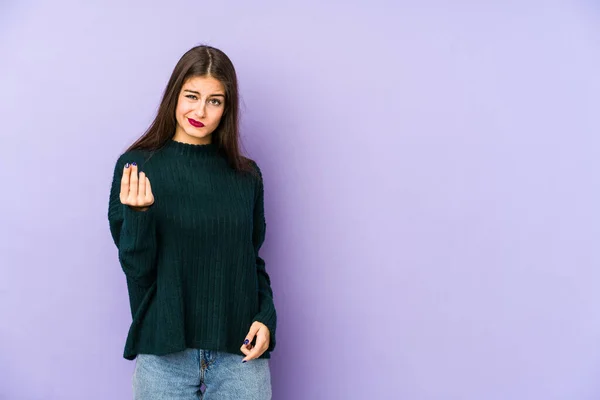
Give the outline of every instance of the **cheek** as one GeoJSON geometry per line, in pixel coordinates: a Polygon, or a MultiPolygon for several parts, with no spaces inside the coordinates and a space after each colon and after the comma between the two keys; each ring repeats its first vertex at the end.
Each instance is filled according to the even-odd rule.
{"type": "Polygon", "coordinates": [[[218,110],[215,110],[212,116],[212,120],[214,124],[218,124],[223,115],[223,110],[222,108],[218,110]]]}
{"type": "Polygon", "coordinates": [[[176,112],[177,116],[182,117],[182,118],[187,114],[190,112],[191,108],[190,106],[184,103],[181,103],[177,105],[176,112]]]}

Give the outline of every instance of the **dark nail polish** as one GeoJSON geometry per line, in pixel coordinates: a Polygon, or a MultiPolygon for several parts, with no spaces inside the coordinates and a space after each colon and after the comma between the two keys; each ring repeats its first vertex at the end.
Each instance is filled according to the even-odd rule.
{"type": "Polygon", "coordinates": [[[132,162],[133,167],[134,166],[137,166],[136,162],[132,162]]]}
{"type": "Polygon", "coordinates": [[[242,361],[242,363],[246,363],[246,361],[242,361]]]}
{"type": "Polygon", "coordinates": [[[126,163],[125,166],[125,168],[129,168],[130,164],[128,163],[126,163]]]}
{"type": "Polygon", "coordinates": [[[246,345],[250,342],[248,341],[250,340],[246,339],[243,344],[246,345]]]}

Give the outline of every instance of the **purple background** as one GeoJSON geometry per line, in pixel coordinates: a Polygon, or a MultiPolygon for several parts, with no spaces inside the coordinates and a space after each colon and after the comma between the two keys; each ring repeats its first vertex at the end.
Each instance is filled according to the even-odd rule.
{"type": "Polygon", "coordinates": [[[225,50],[237,67],[243,99],[243,138],[248,154],[262,165],[266,188],[267,238],[263,251],[272,279],[279,316],[278,347],[271,360],[275,399],[542,400],[588,400],[600,398],[600,186],[600,7],[596,1],[499,1],[493,2],[455,1],[276,2],[90,1],[4,1],[0,7],[0,211],[0,399],[130,399],[132,363],[120,358],[130,321],[125,282],[109,232],[106,214],[111,174],[117,156],[144,131],[153,117],[167,80],[178,58],[195,44],[208,43],[225,50]]]}

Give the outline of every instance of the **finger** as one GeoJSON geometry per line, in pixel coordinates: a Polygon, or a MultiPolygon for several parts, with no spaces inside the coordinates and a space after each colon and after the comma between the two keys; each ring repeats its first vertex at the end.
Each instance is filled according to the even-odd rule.
{"type": "Polygon", "coordinates": [[[268,337],[264,334],[263,333],[262,335],[260,331],[258,335],[257,334],[256,344],[253,349],[259,349],[257,350],[261,353],[259,355],[267,349],[269,345],[269,341],[268,337]]]}
{"type": "Polygon", "coordinates": [[[126,202],[129,195],[129,186],[131,167],[129,163],[126,163],[123,169],[122,180],[121,178],[120,199],[122,203],[126,202]]]}
{"type": "Polygon", "coordinates": [[[144,204],[147,202],[145,201],[146,195],[146,176],[144,172],[140,172],[139,175],[138,193],[138,197],[139,205],[144,204]]]}
{"type": "MultiPolygon", "coordinates": [[[[138,190],[138,168],[136,164],[132,163],[130,175],[129,196],[129,200],[134,202],[137,200],[138,190]]],[[[137,202],[132,204],[137,205],[137,202]]]]}
{"type": "Polygon", "coordinates": [[[268,347],[266,343],[266,338],[259,336],[257,339],[257,343],[255,347],[248,353],[250,354],[243,353],[247,355],[246,356],[242,361],[242,362],[246,362],[250,360],[254,359],[258,357],[264,353],[268,347]]]}
{"type": "Polygon", "coordinates": [[[246,345],[242,345],[240,348],[241,352],[245,355],[246,355],[246,356],[250,354],[251,350],[252,349],[249,349],[246,345]]]}
{"type": "Polygon", "coordinates": [[[246,355],[250,353],[250,351],[255,347],[251,344],[247,344],[249,345],[242,345],[240,348],[241,351],[246,355]]]}
{"type": "Polygon", "coordinates": [[[153,198],[153,196],[150,181],[148,177],[146,177],[146,198],[148,203],[152,202],[153,198]]]}
{"type": "Polygon", "coordinates": [[[251,349],[249,354],[243,353],[247,356],[241,361],[244,362],[256,358],[266,351],[269,345],[269,341],[267,337],[264,332],[259,332],[256,337],[256,345],[251,349]]]}
{"type": "Polygon", "coordinates": [[[259,328],[260,330],[260,325],[258,324],[252,324],[248,333],[245,339],[243,344],[245,345],[249,345],[254,339],[254,338],[258,332],[259,328]]]}
{"type": "MultiPolygon", "coordinates": [[[[244,355],[248,356],[251,352],[253,349],[252,342],[258,331],[260,327],[258,324],[252,324],[248,333],[246,336],[244,341],[240,349],[244,355]]],[[[246,357],[243,361],[243,363],[247,361],[246,357]]]]}

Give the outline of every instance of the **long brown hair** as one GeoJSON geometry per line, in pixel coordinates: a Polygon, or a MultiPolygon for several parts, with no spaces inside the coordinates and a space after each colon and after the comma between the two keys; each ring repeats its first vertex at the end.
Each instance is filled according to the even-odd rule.
{"type": "Polygon", "coordinates": [[[230,166],[237,171],[255,172],[250,160],[241,154],[239,146],[239,98],[236,72],[231,61],[223,51],[207,45],[199,45],[188,50],[177,63],[166,86],[156,117],[145,133],[130,146],[127,151],[138,149],[153,151],[157,150],[173,137],[177,124],[175,112],[180,92],[183,85],[189,78],[207,76],[213,77],[222,83],[225,89],[225,109],[218,126],[212,134],[212,142],[216,143],[218,150],[227,160],[230,166]]]}

